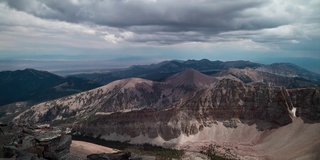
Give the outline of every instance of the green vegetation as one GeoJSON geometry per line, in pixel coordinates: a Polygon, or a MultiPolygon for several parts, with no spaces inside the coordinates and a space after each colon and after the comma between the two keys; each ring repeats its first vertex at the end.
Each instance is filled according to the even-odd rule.
{"type": "Polygon", "coordinates": [[[154,156],[159,160],[170,160],[174,158],[177,159],[181,158],[184,153],[185,152],[181,150],[169,149],[165,148],[148,144],[138,145],[130,144],[126,142],[112,141],[107,141],[99,138],[94,138],[86,136],[75,136],[74,134],[73,139],[75,140],[79,140],[93,143],[101,145],[120,150],[124,151],[128,151],[139,155],[150,156],[154,156]]]}

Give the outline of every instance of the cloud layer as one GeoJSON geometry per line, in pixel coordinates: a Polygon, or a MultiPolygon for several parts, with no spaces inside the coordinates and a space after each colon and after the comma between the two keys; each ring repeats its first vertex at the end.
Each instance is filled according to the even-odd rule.
{"type": "Polygon", "coordinates": [[[303,1],[299,0],[238,0],[232,1],[210,0],[97,0],[17,0],[0,0],[0,48],[1,58],[15,57],[7,53],[33,53],[41,54],[49,52],[53,54],[77,54],[89,51],[100,53],[108,53],[120,48],[124,52],[131,52],[132,47],[136,51],[148,52],[146,48],[152,47],[153,54],[161,55],[163,51],[183,51],[187,48],[195,50],[205,50],[206,53],[212,50],[225,51],[221,48],[234,48],[233,52],[237,52],[238,48],[247,49],[252,52],[264,50],[276,53],[284,53],[293,57],[305,56],[319,58],[320,42],[320,12],[318,8],[320,1],[316,0],[303,1]]]}

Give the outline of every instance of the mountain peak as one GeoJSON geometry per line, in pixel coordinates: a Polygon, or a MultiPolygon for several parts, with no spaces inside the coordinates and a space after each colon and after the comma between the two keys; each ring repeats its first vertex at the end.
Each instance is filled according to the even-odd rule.
{"type": "Polygon", "coordinates": [[[57,98],[75,93],[86,90],[92,89],[98,87],[99,85],[86,80],[71,78],[65,78],[46,71],[41,71],[29,68],[22,70],[10,71],[6,71],[0,72],[0,90],[2,91],[0,94],[0,106],[14,102],[21,101],[31,101],[38,102],[47,100],[57,98]]]}
{"type": "Polygon", "coordinates": [[[196,70],[189,68],[187,68],[187,69],[168,78],[166,81],[167,82],[180,86],[188,86],[197,88],[201,87],[200,88],[204,87],[209,86],[216,82],[217,80],[216,78],[203,74],[196,70]]]}
{"type": "Polygon", "coordinates": [[[24,71],[34,71],[36,70],[31,68],[28,68],[24,69],[24,71]]]}
{"type": "Polygon", "coordinates": [[[126,78],[128,79],[123,79],[114,81],[106,85],[101,87],[102,88],[105,90],[111,90],[115,88],[115,87],[119,87],[123,89],[133,88],[138,84],[144,83],[145,84],[151,85],[153,83],[152,81],[140,78],[126,78]]]}
{"type": "Polygon", "coordinates": [[[42,71],[30,68],[27,68],[23,70],[12,71],[13,74],[17,74],[18,75],[22,73],[23,75],[28,76],[34,76],[34,77],[42,79],[43,78],[51,77],[55,77],[57,78],[61,76],[56,75],[46,71],[42,71]]]}
{"type": "Polygon", "coordinates": [[[144,83],[147,84],[151,85],[152,83],[152,81],[140,78],[127,78],[129,79],[125,79],[125,83],[124,87],[126,88],[130,88],[134,87],[138,84],[144,83]]]}

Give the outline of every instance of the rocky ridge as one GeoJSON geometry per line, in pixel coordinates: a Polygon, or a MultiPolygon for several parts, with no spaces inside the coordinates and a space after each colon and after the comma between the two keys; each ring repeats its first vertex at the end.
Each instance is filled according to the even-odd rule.
{"type": "Polygon", "coordinates": [[[88,124],[104,125],[108,133],[123,134],[120,130],[131,131],[125,127],[126,124],[133,129],[138,128],[133,134],[127,133],[132,137],[142,134],[149,134],[153,137],[161,136],[167,140],[175,138],[184,133],[188,135],[197,133],[202,128],[207,126],[219,119],[226,120],[234,119],[257,120],[255,119],[263,120],[275,126],[282,126],[292,122],[292,117],[298,117],[311,120],[320,120],[319,96],[319,88],[299,89],[286,89],[282,87],[270,87],[262,83],[244,84],[243,82],[225,78],[218,81],[216,78],[204,75],[194,70],[188,70],[173,76],[165,82],[154,82],[137,78],[133,78],[116,81],[105,86],[92,90],[60,99],[39,104],[32,107],[15,118],[14,122],[33,122],[64,121],[72,119],[79,123],[88,124]],[[146,119],[136,117],[144,115],[146,119]],[[125,123],[121,127],[118,123],[125,123]],[[121,117],[126,117],[125,122],[123,120],[121,117]],[[171,126],[167,124],[180,124],[171,126]],[[169,134],[165,130],[170,130],[169,134]],[[181,124],[182,119],[185,121],[181,124]],[[144,124],[143,126],[137,124],[144,124]]]}
{"type": "Polygon", "coordinates": [[[222,78],[227,78],[236,80],[241,81],[245,83],[263,83],[268,85],[269,86],[282,86],[288,88],[301,88],[320,87],[319,82],[306,78],[299,77],[299,75],[293,76],[288,75],[290,74],[282,74],[270,73],[265,71],[260,68],[256,69],[248,68],[240,69],[236,68],[232,68],[215,74],[213,76],[221,79],[222,78]]]}
{"type": "Polygon", "coordinates": [[[287,77],[299,77],[310,80],[316,80],[316,82],[320,78],[318,74],[311,72],[305,69],[294,64],[288,63],[272,63],[274,64],[267,65],[263,65],[257,68],[256,69],[256,70],[269,73],[276,75],[287,77]]]}
{"type": "MultiPolygon", "coordinates": [[[[235,142],[252,146],[258,146],[264,144],[264,140],[276,130],[290,125],[299,119],[306,123],[317,124],[320,120],[320,88],[310,88],[288,89],[276,86],[271,86],[262,82],[258,83],[244,83],[239,76],[219,78],[212,77],[204,75],[194,70],[187,70],[170,77],[164,82],[155,82],[138,78],[133,78],[115,81],[105,86],[96,89],[36,105],[16,117],[14,122],[29,122],[33,123],[40,122],[66,123],[72,126],[74,134],[98,137],[108,140],[130,141],[132,143],[150,143],[163,146],[177,148],[182,147],[190,142],[197,143],[201,141],[219,143],[232,146],[235,142]]],[[[251,70],[249,76],[256,76],[254,81],[259,81],[259,73],[251,70]]],[[[320,143],[316,141],[311,147],[320,143]]],[[[254,148],[248,148],[250,152],[254,148]]],[[[309,143],[310,139],[304,142],[309,143]]]]}
{"type": "MultiPolygon", "coordinates": [[[[132,78],[115,81],[99,88],[55,100],[42,103],[33,106],[28,110],[17,116],[14,120],[16,122],[28,121],[29,122],[42,122],[59,121],[67,119],[77,118],[81,117],[85,119],[92,115],[99,115],[101,114],[106,115],[117,112],[127,112],[135,110],[140,110],[146,108],[161,109],[170,107],[173,104],[177,102],[185,96],[189,95],[204,87],[204,85],[216,81],[215,78],[204,75],[193,70],[192,73],[199,74],[205,79],[211,79],[207,82],[186,83],[182,86],[178,85],[180,83],[170,83],[171,81],[178,82],[176,79],[181,79],[180,76],[171,77],[169,81],[165,82],[154,82],[138,78],[132,78]]],[[[185,73],[184,76],[190,73],[185,73]]],[[[189,72],[187,69],[185,72],[189,72]]],[[[194,76],[191,73],[190,76],[194,76]]]]}
{"type": "Polygon", "coordinates": [[[181,135],[195,135],[206,127],[211,127],[219,122],[223,122],[223,126],[231,128],[236,128],[239,123],[246,123],[250,124],[255,123],[259,120],[266,122],[263,125],[257,124],[256,128],[259,130],[265,130],[280,127],[292,123],[293,118],[299,117],[305,120],[320,121],[320,105],[319,101],[320,95],[320,89],[297,89],[289,90],[282,88],[272,88],[262,85],[246,85],[240,82],[226,79],[218,82],[214,88],[202,90],[197,92],[193,95],[187,96],[164,110],[146,109],[122,113],[115,113],[108,115],[97,115],[89,121],[80,122],[74,130],[91,135],[123,135],[131,137],[135,137],[143,135],[150,138],[155,138],[160,137],[166,141],[177,138],[181,135]]]}
{"type": "Polygon", "coordinates": [[[36,103],[59,98],[88,90],[101,86],[101,85],[91,81],[73,77],[64,78],[46,71],[40,71],[32,69],[24,69],[26,70],[8,71],[0,71],[0,106],[16,102],[24,101],[36,103]]]}

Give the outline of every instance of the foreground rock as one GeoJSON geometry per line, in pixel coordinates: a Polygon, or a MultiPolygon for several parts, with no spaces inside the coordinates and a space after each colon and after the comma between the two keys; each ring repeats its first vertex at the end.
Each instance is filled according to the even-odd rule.
{"type": "Polygon", "coordinates": [[[5,134],[7,143],[6,142],[3,147],[4,153],[5,158],[25,159],[61,159],[69,154],[70,144],[71,146],[72,139],[71,135],[64,134],[66,133],[59,128],[51,127],[48,125],[16,125],[12,126],[8,126],[3,129],[5,134]]]}

